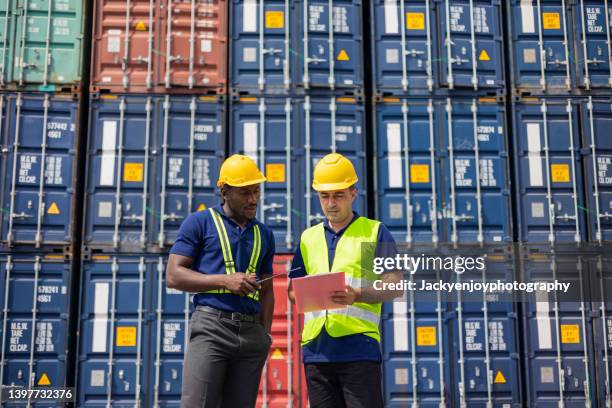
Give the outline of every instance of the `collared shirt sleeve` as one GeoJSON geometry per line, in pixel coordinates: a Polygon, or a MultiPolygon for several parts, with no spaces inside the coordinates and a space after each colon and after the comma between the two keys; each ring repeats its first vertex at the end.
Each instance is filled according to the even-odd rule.
{"type": "Polygon", "coordinates": [[[395,257],[398,252],[397,247],[395,240],[390,232],[385,225],[381,223],[379,229],[375,257],[395,257]]]}
{"type": "Polygon", "coordinates": [[[268,249],[261,262],[260,274],[263,275],[273,274],[273,263],[275,252],[275,240],[273,232],[269,229],[266,228],[268,245],[268,249]]]}
{"type": "Polygon", "coordinates": [[[296,278],[303,277],[307,275],[301,252],[300,246],[300,242],[298,241],[294,254],[291,266],[291,270],[289,274],[289,278],[296,278]]]}
{"type": "Polygon", "coordinates": [[[203,223],[197,213],[195,213],[190,215],[182,222],[175,242],[170,251],[170,253],[184,256],[192,258],[196,258],[199,254],[203,246],[203,238],[205,234],[203,223]]]}

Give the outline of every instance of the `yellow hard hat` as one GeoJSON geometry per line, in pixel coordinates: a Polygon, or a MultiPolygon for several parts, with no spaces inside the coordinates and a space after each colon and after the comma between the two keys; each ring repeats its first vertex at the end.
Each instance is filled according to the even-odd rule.
{"type": "Polygon", "coordinates": [[[328,191],[339,190],[348,188],[357,183],[358,178],[353,165],[346,157],[336,153],[331,153],[322,158],[315,167],[314,172],[314,176],[312,186],[315,191],[328,191]]]}
{"type": "Polygon", "coordinates": [[[220,169],[219,177],[217,182],[217,186],[220,187],[225,184],[236,187],[242,187],[260,183],[266,181],[266,177],[261,172],[253,160],[246,156],[238,154],[234,154],[224,161],[220,169]]]}

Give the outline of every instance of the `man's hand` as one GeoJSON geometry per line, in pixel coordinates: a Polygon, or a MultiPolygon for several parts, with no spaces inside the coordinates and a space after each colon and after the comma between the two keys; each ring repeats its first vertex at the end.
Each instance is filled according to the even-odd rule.
{"type": "Polygon", "coordinates": [[[225,288],[234,294],[243,297],[262,288],[256,281],[257,279],[255,274],[251,274],[247,275],[241,272],[236,272],[225,276],[225,288]]]}
{"type": "Polygon", "coordinates": [[[344,291],[335,291],[331,293],[330,298],[333,302],[338,304],[345,305],[351,305],[359,299],[361,292],[361,288],[353,288],[347,284],[344,291]]]}

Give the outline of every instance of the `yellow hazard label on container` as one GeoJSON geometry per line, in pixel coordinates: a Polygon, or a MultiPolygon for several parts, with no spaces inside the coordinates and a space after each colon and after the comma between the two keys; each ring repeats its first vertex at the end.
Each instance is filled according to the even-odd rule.
{"type": "Polygon", "coordinates": [[[496,384],[504,384],[507,382],[504,376],[501,371],[502,370],[498,370],[493,382],[496,384]]]}
{"type": "Polygon", "coordinates": [[[265,27],[272,29],[280,29],[284,28],[284,11],[267,11],[265,17],[265,27]]]}
{"type": "Polygon", "coordinates": [[[266,165],[266,177],[268,182],[286,182],[285,171],[285,164],[281,163],[271,163],[266,165]]]}
{"type": "Polygon", "coordinates": [[[551,176],[552,182],[563,183],[570,182],[570,178],[569,165],[567,164],[551,164],[551,176]]]}
{"type": "Polygon", "coordinates": [[[279,348],[275,348],[271,355],[270,359],[284,359],[284,355],[283,354],[279,348]]]}
{"type": "Polygon", "coordinates": [[[436,326],[423,326],[421,327],[417,327],[416,331],[417,337],[417,346],[436,346],[437,342],[436,333],[436,326]]]}
{"type": "Polygon", "coordinates": [[[483,49],[480,54],[479,56],[479,60],[482,61],[490,61],[491,59],[489,55],[485,49],[483,49]]]}
{"type": "Polygon", "coordinates": [[[44,371],[37,382],[37,385],[42,386],[46,386],[51,385],[51,382],[48,376],[44,371]]]}
{"type": "Polygon", "coordinates": [[[130,182],[143,182],[143,170],[144,166],[143,163],[125,163],[124,166],[123,181],[130,182]]]}
{"type": "Polygon", "coordinates": [[[410,183],[430,183],[429,170],[429,164],[410,164],[410,183]]]}
{"type": "Polygon", "coordinates": [[[580,333],[579,335],[580,330],[578,324],[565,324],[560,326],[561,336],[561,342],[566,344],[568,343],[572,344],[576,344],[580,343],[580,333]]]}
{"type": "Polygon", "coordinates": [[[146,31],[147,29],[147,27],[144,21],[142,21],[142,20],[135,23],[134,29],[137,31],[146,31]]]}
{"type": "Polygon", "coordinates": [[[542,24],[544,29],[560,29],[560,13],[546,12],[542,14],[542,24]]]}
{"type": "Polygon", "coordinates": [[[56,202],[52,202],[49,206],[48,211],[47,209],[47,214],[54,215],[59,215],[60,213],[60,211],[58,205],[57,206],[56,202]]]}
{"type": "Polygon", "coordinates": [[[196,211],[202,211],[206,210],[206,206],[202,203],[203,204],[199,204],[199,206],[198,206],[196,211]]]}
{"type": "Polygon", "coordinates": [[[116,334],[116,346],[121,347],[131,347],[136,346],[136,338],[137,328],[134,326],[123,326],[117,327],[116,334]]]}
{"type": "Polygon", "coordinates": [[[424,30],[425,26],[425,18],[424,13],[418,13],[410,12],[406,14],[406,30],[424,30]]]}
{"type": "Polygon", "coordinates": [[[346,51],[347,50],[341,49],[339,53],[338,52],[337,60],[340,61],[349,61],[350,59],[346,51]]]}

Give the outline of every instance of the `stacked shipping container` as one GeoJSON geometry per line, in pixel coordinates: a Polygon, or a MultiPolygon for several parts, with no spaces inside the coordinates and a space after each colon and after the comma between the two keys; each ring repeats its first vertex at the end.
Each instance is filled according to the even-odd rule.
{"type": "MultiPolygon", "coordinates": [[[[383,318],[384,392],[387,405],[512,406],[611,406],[612,307],[606,298],[605,252],[612,235],[612,147],[608,135],[612,119],[612,6],[606,1],[520,0],[376,0],[371,2],[294,0],[169,0],[95,1],[89,25],[87,4],[76,0],[26,1],[11,0],[0,6],[0,112],[2,221],[0,225],[1,299],[4,304],[0,377],[4,385],[77,386],[77,406],[123,405],[178,406],[191,306],[190,295],[164,287],[167,254],[186,215],[217,204],[216,179],[221,162],[231,152],[250,155],[266,173],[258,217],[273,229],[279,254],[274,267],[285,271],[303,230],[324,218],[310,185],[314,164],[330,150],[345,154],[355,163],[360,181],[355,210],[364,215],[376,215],[407,248],[443,246],[504,249],[491,255],[486,275],[470,277],[479,280],[572,280],[578,286],[572,299],[542,293],[526,295],[519,305],[491,297],[476,300],[439,294],[432,300],[408,293],[404,300],[385,305],[383,318]],[[524,244],[518,248],[502,247],[514,241],[524,244]]],[[[286,282],[277,280],[273,346],[262,380],[258,406],[307,406],[299,346],[299,317],[286,301],[286,282]]]]}

